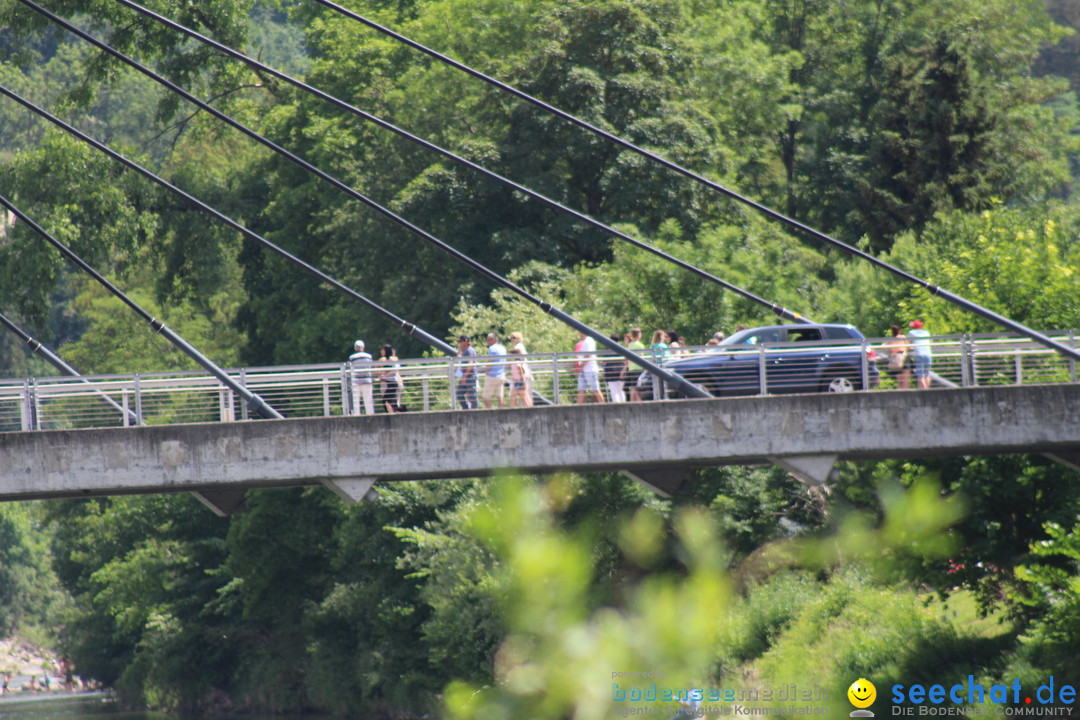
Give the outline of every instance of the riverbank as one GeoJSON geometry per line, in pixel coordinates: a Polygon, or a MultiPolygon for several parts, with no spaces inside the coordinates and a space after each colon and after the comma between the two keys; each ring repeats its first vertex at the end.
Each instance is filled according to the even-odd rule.
{"type": "Polygon", "coordinates": [[[6,680],[4,695],[34,694],[43,693],[64,693],[83,688],[76,679],[74,686],[66,685],[59,658],[53,652],[36,646],[19,637],[0,639],[0,673],[6,680]]]}

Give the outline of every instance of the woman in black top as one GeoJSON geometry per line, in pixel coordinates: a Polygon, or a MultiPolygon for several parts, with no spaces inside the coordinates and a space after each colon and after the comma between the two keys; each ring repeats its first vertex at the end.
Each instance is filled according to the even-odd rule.
{"type": "Polygon", "coordinates": [[[400,405],[402,385],[399,370],[400,366],[394,348],[389,344],[384,344],[380,350],[380,357],[377,363],[382,365],[379,371],[378,378],[380,382],[380,396],[379,403],[387,413],[401,412],[404,408],[400,405]]]}

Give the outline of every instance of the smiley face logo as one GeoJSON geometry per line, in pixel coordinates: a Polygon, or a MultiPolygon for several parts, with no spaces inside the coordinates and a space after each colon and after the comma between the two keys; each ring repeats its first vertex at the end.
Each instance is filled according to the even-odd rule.
{"type": "Polygon", "coordinates": [[[849,701],[857,708],[864,709],[873,704],[876,698],[876,688],[872,683],[864,678],[858,678],[849,688],[847,693],[849,701]]]}

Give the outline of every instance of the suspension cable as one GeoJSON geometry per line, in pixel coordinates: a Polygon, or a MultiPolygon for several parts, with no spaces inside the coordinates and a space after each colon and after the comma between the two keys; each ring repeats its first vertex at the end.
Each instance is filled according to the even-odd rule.
{"type": "Polygon", "coordinates": [[[99,283],[127,305],[149,324],[154,331],[162,335],[233,391],[246,400],[248,408],[265,418],[284,419],[283,415],[268,405],[262,398],[239,383],[179,335],[136,303],[69,248],[55,238],[14,205],[1,194],[0,203],[25,223],[72,262],[89,274],[99,283]]]}
{"type": "Polygon", "coordinates": [[[475,260],[325,172],[221,112],[139,63],[30,0],[18,0],[29,7],[171,90],[227,124],[323,180],[471,268],[500,286],[513,292],[538,307],[547,314],[593,339],[619,355],[661,378],[679,392],[690,397],[707,398],[712,396],[702,388],[627,349],[604,334],[579,321],[550,303],[542,300],[475,260]]]}
{"type": "MultiPolygon", "coordinates": [[[[83,383],[90,384],[90,381],[46,346],[25,331],[0,312],[0,323],[23,340],[32,352],[39,355],[56,368],[66,375],[78,378],[83,383]]],[[[94,392],[106,403],[123,415],[125,424],[140,424],[135,412],[123,406],[102,390],[96,388],[94,392]]]]}
{"type": "Polygon", "coordinates": [[[328,0],[313,0],[316,2],[393,39],[502,90],[634,153],[646,158],[728,197],[751,207],[766,216],[854,256],[865,260],[929,291],[932,296],[940,297],[964,310],[1016,332],[1073,359],[1080,360],[1080,352],[1022,324],[1003,316],[907,272],[872,255],[785,215],[663,157],[619,137],[533,96],[427,47],[422,44],[328,0]]]}
{"type": "Polygon", "coordinates": [[[812,322],[796,312],[762,298],[744,289],[585,214],[505,177],[487,168],[348,103],[330,94],[250,57],[245,54],[155,12],[130,0],[116,0],[127,7],[243,62],[257,70],[277,78],[365,120],[481,174],[515,191],[519,192],[552,208],[668,261],[711,282],[717,284],[767,308],[782,319],[805,323],[812,322]]]}

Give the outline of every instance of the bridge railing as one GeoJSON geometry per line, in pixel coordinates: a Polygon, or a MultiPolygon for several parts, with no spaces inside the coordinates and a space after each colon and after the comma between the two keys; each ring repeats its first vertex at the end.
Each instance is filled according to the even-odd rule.
{"type": "MultiPolygon", "coordinates": [[[[65,377],[0,380],[0,431],[92,428],[124,425],[236,421],[250,419],[242,400],[216,379],[197,371],[75,378],[65,377]]],[[[456,395],[462,371],[476,373],[475,399],[483,407],[483,376],[495,365],[503,365],[505,405],[511,407],[512,364],[526,362],[532,377],[531,399],[534,404],[567,404],[577,401],[577,353],[567,352],[464,359],[442,357],[402,360],[393,370],[401,380],[401,394],[397,404],[409,411],[444,410],[461,406],[456,395]]],[[[857,358],[855,367],[844,366],[843,374],[852,388],[893,389],[901,379],[887,370],[888,339],[870,339],[858,342],[823,341],[776,344],[740,348],[720,347],[719,354],[737,355],[745,373],[717,394],[759,394],[807,390],[800,382],[821,368],[821,361],[808,359],[831,354],[857,358]]],[[[1004,334],[931,337],[933,384],[940,386],[1006,385],[1078,382],[1076,363],[1042,346],[1004,334]]],[[[385,412],[380,376],[389,370],[378,363],[243,368],[229,373],[288,418],[358,414],[363,411],[355,382],[365,374],[372,374],[375,412],[385,412]]],[[[635,384],[645,400],[670,397],[663,383],[631,366],[624,380],[627,398],[635,384]]],[[[644,352],[649,359],[674,369],[676,361],[705,357],[718,352],[716,346],[644,352]]],[[[621,365],[621,358],[597,352],[600,385],[606,401],[612,400],[604,375],[604,364],[621,365]]],[[[1079,346],[1075,331],[1051,335],[1071,347],[1079,346]]],[[[820,381],[809,390],[827,390],[827,384],[820,381]]]]}

